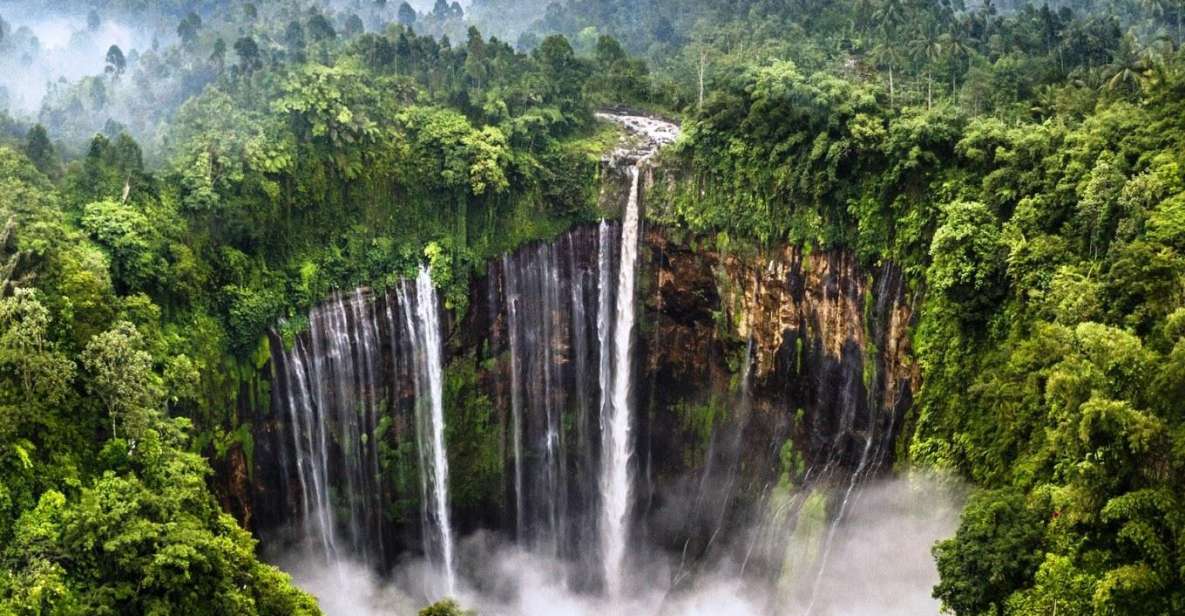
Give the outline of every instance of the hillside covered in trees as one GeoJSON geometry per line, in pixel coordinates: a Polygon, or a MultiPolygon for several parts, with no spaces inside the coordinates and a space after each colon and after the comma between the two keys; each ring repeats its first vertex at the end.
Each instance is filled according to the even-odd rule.
{"type": "MultiPolygon", "coordinates": [[[[956,532],[933,546],[934,598],[953,614],[1177,614],[1185,612],[1185,65],[1182,1],[1148,0],[977,3],[886,0],[719,2],[715,0],[403,2],[57,0],[0,5],[0,565],[0,614],[315,614],[318,602],[263,556],[250,522],[227,505],[230,461],[257,455],[255,411],[274,397],[266,373],[276,339],[290,345],[311,328],[309,309],[350,288],[396,289],[424,264],[458,332],[488,264],[506,253],[622,213],[605,204],[608,158],[624,131],[596,112],[624,108],[678,122],[683,134],[653,158],[658,179],[645,186],[645,224],[687,235],[713,256],[847,251],[866,272],[892,263],[911,303],[909,366],[920,382],[892,447],[892,474],[933,473],[968,492],[956,532]]],[[[480,379],[447,371],[448,400],[464,399],[480,379]]],[[[487,408],[475,395],[456,409],[487,408]]],[[[460,612],[446,601],[425,614],[460,612]]]]}

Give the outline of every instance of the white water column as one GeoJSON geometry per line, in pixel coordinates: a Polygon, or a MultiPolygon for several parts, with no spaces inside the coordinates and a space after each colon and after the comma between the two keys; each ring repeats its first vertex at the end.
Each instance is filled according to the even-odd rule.
{"type": "Polygon", "coordinates": [[[622,591],[632,492],[630,463],[633,451],[632,434],[632,411],[630,407],[631,347],[635,316],[635,284],[640,231],[639,192],[643,167],[659,148],[676,140],[680,130],[673,124],[645,116],[598,114],[600,118],[619,123],[644,141],[625,154],[635,160],[628,170],[630,187],[622,223],[615,312],[611,323],[608,317],[608,259],[605,251],[606,225],[602,222],[600,264],[600,313],[597,318],[601,357],[601,392],[602,465],[600,485],[601,507],[600,531],[606,595],[614,599],[622,591]],[[612,365],[605,360],[612,352],[612,365]]]}
{"type": "Polygon", "coordinates": [[[426,513],[426,527],[437,535],[433,537],[438,545],[441,571],[445,579],[445,595],[454,595],[456,590],[456,577],[453,550],[453,536],[449,517],[447,452],[444,438],[445,424],[443,405],[441,342],[438,301],[429,268],[422,265],[416,278],[413,301],[409,290],[400,288],[400,302],[403,307],[413,353],[417,423],[417,437],[420,453],[420,470],[426,513]]]}

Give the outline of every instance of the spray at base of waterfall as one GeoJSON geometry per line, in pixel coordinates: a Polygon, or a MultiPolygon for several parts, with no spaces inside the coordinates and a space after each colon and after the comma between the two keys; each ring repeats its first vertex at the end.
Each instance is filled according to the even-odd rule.
{"type": "MultiPolygon", "coordinates": [[[[566,562],[530,552],[492,533],[480,532],[467,536],[456,545],[458,576],[456,599],[465,607],[485,616],[607,616],[621,614],[650,614],[658,616],[755,616],[803,614],[813,597],[812,614],[830,616],[891,616],[938,615],[939,605],[929,594],[938,577],[929,551],[934,542],[951,535],[956,527],[962,490],[953,484],[916,474],[906,478],[868,482],[862,489],[861,499],[853,503],[832,542],[830,563],[821,581],[809,565],[789,577],[760,575],[752,565],[742,573],[742,562],[749,538],[758,533],[780,543],[775,550],[783,554],[818,552],[821,536],[799,536],[789,532],[769,537],[767,528],[734,529],[736,550],[702,566],[685,590],[671,591],[669,583],[678,568],[678,555],[636,546],[621,594],[616,598],[570,591],[566,562]]],[[[413,614],[437,597],[428,597],[440,571],[421,561],[406,561],[390,575],[381,579],[359,564],[344,562],[331,563],[289,555],[274,560],[303,588],[317,596],[327,615],[402,616],[413,614]]],[[[841,498],[846,486],[835,488],[841,498]]]]}

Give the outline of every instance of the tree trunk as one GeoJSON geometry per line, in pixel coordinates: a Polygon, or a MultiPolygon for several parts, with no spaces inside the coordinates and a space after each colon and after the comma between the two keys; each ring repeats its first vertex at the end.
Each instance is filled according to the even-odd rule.
{"type": "Polygon", "coordinates": [[[706,51],[701,48],[699,55],[698,80],[698,91],[697,110],[702,110],[704,95],[704,79],[706,63],[706,51]]]}
{"type": "Polygon", "coordinates": [[[890,101],[892,107],[895,103],[894,83],[893,74],[893,67],[890,63],[889,70],[889,79],[890,101]]]}
{"type": "Polygon", "coordinates": [[[931,72],[928,68],[927,73],[927,108],[928,110],[932,108],[932,79],[931,72]]]}

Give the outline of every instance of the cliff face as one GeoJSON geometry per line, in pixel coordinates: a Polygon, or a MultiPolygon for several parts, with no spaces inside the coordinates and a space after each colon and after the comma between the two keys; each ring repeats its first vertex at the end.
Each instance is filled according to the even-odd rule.
{"type": "Polygon", "coordinates": [[[845,251],[805,253],[787,246],[759,254],[723,254],[694,241],[676,240],[659,228],[647,234],[651,288],[646,296],[645,381],[649,476],[658,537],[668,543],[695,538],[695,526],[707,524],[710,518],[746,519],[743,509],[761,499],[776,485],[800,486],[883,472],[891,463],[894,440],[920,379],[911,358],[907,330],[912,314],[899,271],[890,264],[867,272],[845,251]],[[726,485],[723,494],[704,488],[708,484],[726,485]]]}
{"type": "MultiPolygon", "coordinates": [[[[773,492],[804,492],[816,485],[854,484],[890,468],[897,433],[919,382],[906,334],[913,313],[900,272],[890,263],[866,270],[845,250],[807,252],[788,245],[762,251],[723,251],[677,230],[643,226],[639,256],[630,389],[634,534],[695,560],[732,540],[732,531],[756,519],[773,492]]],[[[460,534],[483,527],[596,571],[597,525],[608,363],[622,231],[619,222],[578,227],[551,241],[532,243],[488,264],[485,275],[473,279],[467,311],[443,319],[445,416],[451,516],[460,534]]],[[[251,418],[256,443],[251,485],[240,456],[220,468],[230,508],[274,549],[309,538],[311,484],[321,480],[325,513],[314,525],[322,537],[355,543],[373,565],[390,566],[401,553],[421,551],[426,532],[415,417],[417,405],[408,382],[403,295],[362,289],[341,294],[312,311],[313,328],[288,349],[272,337],[271,405],[251,418]]],[[[601,204],[609,212],[626,197],[631,176],[622,164],[605,166],[601,204]]],[[[643,165],[640,184],[641,208],[654,177],[643,165]]]]}

